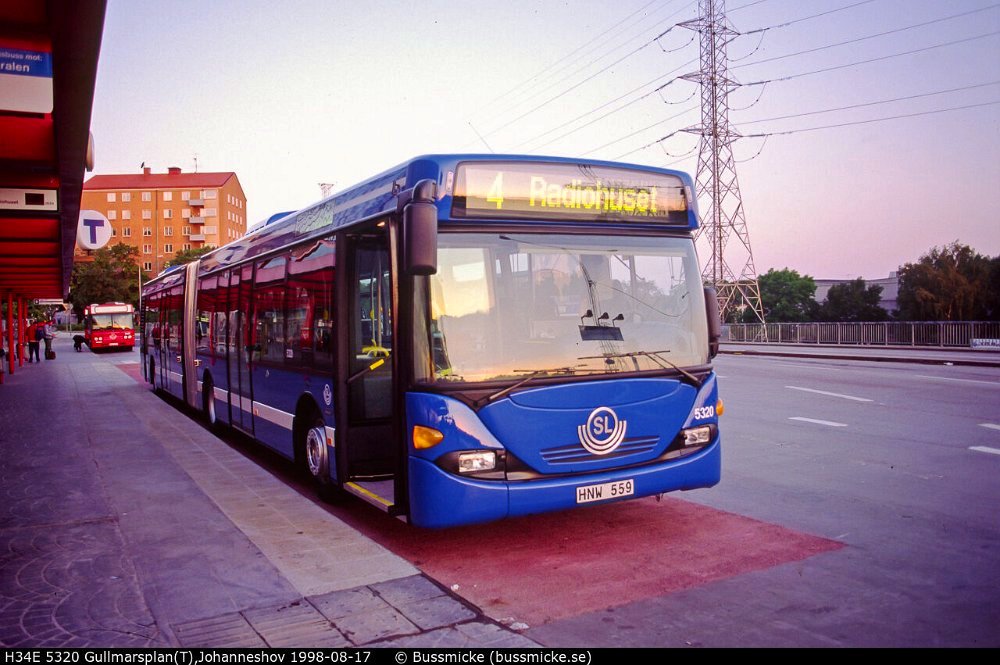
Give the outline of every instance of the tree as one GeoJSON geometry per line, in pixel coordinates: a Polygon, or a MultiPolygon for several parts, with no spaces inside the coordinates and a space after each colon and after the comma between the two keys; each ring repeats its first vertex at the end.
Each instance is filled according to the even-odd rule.
{"type": "Polygon", "coordinates": [[[998,273],[994,267],[997,258],[991,259],[974,251],[971,247],[955,242],[942,248],[933,248],[915,263],[907,263],[899,271],[900,275],[898,319],[907,320],[947,320],[951,321],[995,319],[1000,318],[1000,313],[996,309],[998,285],[998,273]]]}
{"type": "Polygon", "coordinates": [[[829,290],[825,301],[820,305],[817,318],[822,321],[841,322],[884,321],[889,317],[885,309],[880,306],[882,287],[878,285],[867,286],[864,280],[860,277],[852,281],[832,286],[829,290]]]}
{"type": "MultiPolygon", "coordinates": [[[[78,318],[82,318],[85,306],[93,303],[120,302],[138,305],[138,286],[139,272],[137,260],[140,254],[136,247],[123,244],[115,244],[95,251],[91,262],[77,262],[74,266],[71,279],[70,299],[74,312],[78,318]]],[[[143,280],[149,278],[143,273],[143,280]]]]}
{"type": "MultiPolygon", "coordinates": [[[[806,275],[800,275],[797,271],[786,268],[779,270],[771,269],[758,279],[760,290],[761,300],[765,310],[765,317],[768,322],[799,322],[813,320],[817,310],[817,304],[814,299],[816,287],[813,277],[806,275]]],[[[749,309],[744,315],[744,322],[756,322],[756,316],[749,309]]]]}
{"type": "Polygon", "coordinates": [[[202,256],[216,249],[214,246],[207,246],[203,247],[178,251],[173,258],[166,263],[165,267],[185,264],[200,258],[202,256]]]}

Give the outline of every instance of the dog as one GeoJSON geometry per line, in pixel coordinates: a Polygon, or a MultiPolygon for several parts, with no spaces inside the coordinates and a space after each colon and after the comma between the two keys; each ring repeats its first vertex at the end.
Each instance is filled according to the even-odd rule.
{"type": "Polygon", "coordinates": [[[82,352],[82,345],[86,342],[86,338],[82,335],[77,334],[73,336],[74,348],[76,352],[82,352]]]}

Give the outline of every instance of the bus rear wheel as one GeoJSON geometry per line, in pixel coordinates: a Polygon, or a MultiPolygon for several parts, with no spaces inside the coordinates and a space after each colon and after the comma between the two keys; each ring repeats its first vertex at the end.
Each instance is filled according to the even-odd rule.
{"type": "Polygon", "coordinates": [[[218,426],[218,422],[216,408],[216,402],[214,394],[214,384],[211,376],[207,376],[203,382],[202,387],[202,393],[203,411],[204,417],[209,427],[214,429],[218,426]]]}
{"type": "Polygon", "coordinates": [[[326,430],[324,421],[319,417],[315,417],[306,431],[304,443],[302,450],[306,469],[313,480],[318,495],[323,501],[331,503],[336,502],[340,497],[340,491],[330,476],[330,468],[329,449],[326,442],[326,430]]]}

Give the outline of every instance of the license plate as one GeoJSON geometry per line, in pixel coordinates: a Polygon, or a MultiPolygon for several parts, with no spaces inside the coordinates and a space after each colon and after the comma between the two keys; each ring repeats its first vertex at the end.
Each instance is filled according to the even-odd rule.
{"type": "Polygon", "coordinates": [[[621,481],[576,487],[576,501],[578,504],[612,499],[634,495],[634,483],[633,479],[627,479],[621,481]]]}

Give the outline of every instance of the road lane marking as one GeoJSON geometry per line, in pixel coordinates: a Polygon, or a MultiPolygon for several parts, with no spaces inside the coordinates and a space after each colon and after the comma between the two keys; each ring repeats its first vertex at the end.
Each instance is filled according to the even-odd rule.
{"type": "Polygon", "coordinates": [[[992,454],[1000,455],[1000,449],[984,446],[972,446],[968,448],[974,451],[992,454]]]}
{"type": "Polygon", "coordinates": [[[991,429],[1000,430],[1000,425],[991,423],[980,423],[980,426],[986,428],[991,429]]]}
{"type": "Polygon", "coordinates": [[[795,386],[784,386],[789,389],[831,396],[854,401],[863,402],[874,402],[871,399],[831,392],[795,386]]]}
{"type": "Polygon", "coordinates": [[[836,427],[846,427],[847,424],[830,421],[814,419],[802,417],[789,417],[789,421],[790,420],[819,424],[827,426],[836,427]]]}
{"type": "Polygon", "coordinates": [[[970,383],[983,384],[1000,388],[1000,382],[996,381],[977,380],[947,377],[928,375],[915,375],[916,377],[923,378],[950,381],[970,383]]]}

